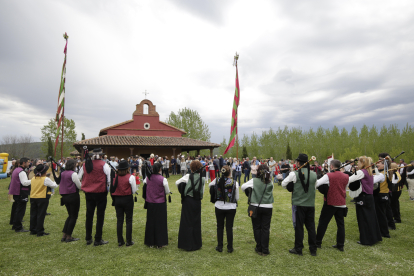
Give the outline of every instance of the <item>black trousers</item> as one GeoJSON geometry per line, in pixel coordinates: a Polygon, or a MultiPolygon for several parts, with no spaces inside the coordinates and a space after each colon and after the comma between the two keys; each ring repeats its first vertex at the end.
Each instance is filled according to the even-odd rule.
{"type": "Polygon", "coordinates": [[[393,213],[391,205],[391,199],[392,201],[391,192],[390,194],[389,192],[388,197],[389,198],[386,204],[386,214],[388,225],[391,229],[396,229],[396,226],[394,220],[393,213]]]}
{"type": "Polygon", "coordinates": [[[62,231],[65,234],[71,236],[75,227],[79,212],[80,206],[80,198],[79,193],[71,193],[73,194],[68,194],[62,195],[61,201],[65,206],[67,210],[68,216],[65,222],[64,227],[62,231]]]}
{"type": "Polygon", "coordinates": [[[162,170],[165,172],[165,177],[168,178],[169,178],[169,170],[170,169],[166,168],[162,170]]]}
{"type": "Polygon", "coordinates": [[[12,205],[11,211],[10,220],[9,224],[12,225],[13,225],[14,221],[14,216],[15,218],[16,209],[18,204],[15,200],[12,205]]]}
{"type": "Polygon", "coordinates": [[[96,208],[97,217],[96,226],[95,241],[99,241],[102,240],[102,232],[104,221],[107,202],[107,192],[102,193],[85,193],[86,205],[86,220],[85,224],[86,232],[86,240],[92,240],[92,235],[93,221],[95,210],[96,208]]]}
{"type": "Polygon", "coordinates": [[[386,201],[384,197],[388,197],[388,194],[380,194],[382,193],[374,195],[375,209],[379,226],[382,238],[383,237],[389,237],[388,221],[387,219],[386,210],[388,202],[388,198],[386,201]]]}
{"type": "Polygon", "coordinates": [[[133,215],[134,201],[132,195],[127,196],[113,196],[114,204],[116,212],[117,222],[117,233],[118,243],[124,243],[123,233],[124,215],[126,222],[126,237],[127,243],[132,243],[132,229],[133,215]]]}
{"type": "Polygon", "coordinates": [[[308,233],[308,242],[310,251],[313,252],[317,250],[316,243],[315,221],[315,207],[311,207],[297,206],[296,212],[295,214],[296,218],[295,233],[295,249],[300,253],[304,247],[303,243],[304,235],[304,224],[306,228],[308,233]]]}
{"type": "Polygon", "coordinates": [[[395,191],[397,192],[392,192],[391,202],[391,206],[393,217],[394,218],[396,222],[401,222],[400,208],[400,204],[399,199],[401,195],[402,192],[400,191],[395,191]]]}
{"type": "Polygon", "coordinates": [[[18,195],[13,195],[13,199],[15,200],[12,207],[12,213],[14,207],[14,215],[11,216],[11,222],[13,218],[13,227],[15,230],[19,230],[23,228],[22,221],[26,211],[26,206],[28,201],[28,197],[23,195],[22,196],[18,195]]]}
{"type": "Polygon", "coordinates": [[[334,215],[337,226],[337,231],[336,246],[344,248],[345,236],[344,213],[346,208],[335,207],[326,204],[325,202],[321,211],[317,230],[316,239],[316,244],[321,245],[328,226],[334,215]]]}
{"type": "Polygon", "coordinates": [[[226,220],[227,249],[233,249],[233,230],[234,218],[236,213],[236,209],[232,209],[226,210],[215,208],[216,219],[217,223],[217,234],[218,246],[219,248],[223,248],[223,247],[224,224],[226,220]]]}
{"type": "Polygon", "coordinates": [[[46,211],[49,204],[49,198],[30,198],[31,207],[30,210],[30,231],[31,233],[42,234],[44,233],[44,222],[46,214],[46,211]]]}
{"type": "Polygon", "coordinates": [[[268,208],[258,207],[258,214],[256,218],[252,218],[252,221],[254,236],[256,243],[256,248],[258,252],[261,252],[265,254],[269,254],[269,243],[270,227],[272,215],[273,208],[268,208]]]}

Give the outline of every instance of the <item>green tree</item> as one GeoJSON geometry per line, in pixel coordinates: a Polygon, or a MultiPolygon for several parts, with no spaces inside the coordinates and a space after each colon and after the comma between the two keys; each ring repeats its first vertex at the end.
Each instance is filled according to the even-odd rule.
{"type": "MultiPolygon", "coordinates": [[[[75,129],[75,124],[74,120],[64,117],[64,135],[63,152],[63,156],[69,156],[70,152],[75,150],[73,145],[77,140],[77,135],[75,129]]],[[[45,156],[48,152],[48,145],[49,137],[53,142],[57,139],[56,138],[57,125],[54,118],[49,120],[48,124],[43,126],[41,129],[41,135],[42,133],[41,139],[42,143],[41,146],[41,150],[45,156]]],[[[56,150],[56,154],[55,158],[61,158],[61,136],[59,136],[59,141],[56,150]]],[[[54,148],[54,142],[53,146],[54,148]]]]}
{"type": "Polygon", "coordinates": [[[48,140],[48,147],[46,159],[50,158],[48,157],[51,156],[53,157],[54,155],[53,149],[53,145],[51,137],[49,135],[48,140]]]}
{"type": "Polygon", "coordinates": [[[242,154],[242,158],[244,158],[248,157],[248,154],[246,146],[243,146],[242,154]]]}
{"type": "Polygon", "coordinates": [[[289,143],[287,144],[286,155],[286,159],[292,160],[292,153],[289,143]]]}
{"type": "Polygon", "coordinates": [[[80,134],[82,135],[81,138],[81,140],[85,140],[86,138],[85,139],[85,134],[84,133],[80,134]]]}
{"type": "Polygon", "coordinates": [[[172,112],[167,119],[166,123],[183,130],[187,133],[182,136],[198,140],[206,141],[210,141],[211,135],[208,127],[203,121],[201,117],[197,111],[187,108],[183,108],[185,109],[181,109],[176,113],[172,112]]]}

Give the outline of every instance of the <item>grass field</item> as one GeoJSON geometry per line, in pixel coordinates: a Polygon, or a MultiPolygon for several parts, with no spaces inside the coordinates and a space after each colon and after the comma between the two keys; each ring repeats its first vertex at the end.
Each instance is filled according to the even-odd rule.
{"type": "MultiPolygon", "coordinates": [[[[247,197],[241,192],[234,228],[234,252],[230,254],[225,251],[219,253],[215,251],[216,241],[216,225],[213,204],[209,202],[209,197],[205,197],[202,203],[202,231],[203,245],[202,249],[194,252],[185,252],[177,248],[177,242],[181,207],[180,196],[174,183],[178,176],[173,176],[168,179],[172,193],[172,202],[168,206],[169,247],[161,249],[149,248],[143,244],[144,238],[146,215],[143,199],[139,197],[134,209],[133,234],[134,246],[118,248],[116,234],[116,216],[109,197],[102,237],[110,243],[100,247],[86,246],[84,225],[86,209],[84,195],[81,193],[81,207],[77,224],[72,236],[81,238],[80,242],[60,243],[63,225],[67,215],[65,207],[60,206],[60,197],[58,192],[51,198],[48,210],[52,215],[46,217],[45,224],[46,232],[50,232],[50,236],[38,237],[12,231],[9,222],[11,204],[7,199],[7,189],[10,179],[0,180],[0,245],[0,275],[118,275],[127,274],[150,275],[272,275],[412,275],[414,268],[414,223],[413,218],[414,202],[410,202],[405,188],[401,197],[402,224],[397,224],[397,231],[391,231],[391,238],[371,247],[358,245],[359,236],[354,205],[348,202],[349,214],[345,220],[346,232],[345,252],[341,252],[330,247],[336,242],[336,223],[332,221],[325,236],[323,244],[316,257],[311,256],[307,247],[307,234],[305,230],[305,242],[304,257],[288,254],[288,249],[292,248],[294,243],[294,231],[292,226],[291,213],[290,194],[279,186],[274,189],[275,200],[270,235],[270,255],[265,257],[257,255],[254,251],[255,244],[250,220],[247,216],[247,197]]],[[[322,195],[317,193],[316,204],[316,226],[322,205],[322,195]]],[[[30,205],[28,205],[23,225],[29,229],[30,205]]]]}

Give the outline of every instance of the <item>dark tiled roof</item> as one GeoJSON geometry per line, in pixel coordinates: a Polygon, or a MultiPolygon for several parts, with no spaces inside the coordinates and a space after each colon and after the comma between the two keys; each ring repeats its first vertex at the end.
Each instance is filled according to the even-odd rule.
{"type": "Polygon", "coordinates": [[[186,137],[171,137],[149,136],[123,135],[124,136],[112,135],[105,135],[103,136],[97,137],[76,142],[73,146],[82,146],[86,145],[103,146],[166,146],[189,147],[201,147],[205,148],[218,147],[221,145],[219,144],[188,138],[186,137]]]}
{"type": "Polygon", "coordinates": [[[79,150],[77,150],[70,152],[71,157],[72,156],[76,156],[81,154],[77,151],[79,150]]]}

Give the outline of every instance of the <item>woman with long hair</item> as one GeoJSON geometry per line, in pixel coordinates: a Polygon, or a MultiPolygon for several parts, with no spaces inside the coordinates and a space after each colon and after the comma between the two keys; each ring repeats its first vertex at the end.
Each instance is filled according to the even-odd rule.
{"type": "Polygon", "coordinates": [[[75,171],[76,169],[76,160],[71,159],[66,162],[66,169],[57,177],[55,174],[55,170],[52,169],[52,172],[54,179],[59,186],[59,192],[61,195],[61,204],[64,204],[67,210],[68,216],[66,220],[62,231],[63,235],[61,242],[67,242],[78,241],[80,238],[73,238],[72,234],[75,227],[79,212],[80,206],[80,202],[79,189],[81,189],[81,184],[79,180],[78,175],[75,171]]]}
{"type": "Polygon", "coordinates": [[[146,203],[147,213],[145,233],[145,244],[148,246],[155,246],[158,248],[164,247],[168,245],[167,209],[166,194],[170,193],[168,184],[168,180],[161,175],[162,166],[159,162],[153,165],[153,171],[151,175],[146,177],[144,181],[143,196],[146,203]]]}
{"type": "Polygon", "coordinates": [[[357,171],[355,175],[350,176],[349,183],[351,183],[360,180],[362,191],[355,199],[356,205],[356,212],[360,236],[359,244],[364,245],[373,245],[382,239],[380,230],[376,214],[374,199],[373,194],[374,184],[385,180],[384,174],[373,175],[371,166],[373,165],[369,157],[361,156],[358,161],[357,171]]]}
{"type": "Polygon", "coordinates": [[[251,217],[252,221],[254,236],[256,242],[256,246],[255,250],[259,255],[266,256],[269,254],[269,241],[270,227],[272,215],[274,198],[273,197],[273,184],[270,177],[270,172],[268,166],[264,165],[260,165],[257,170],[257,177],[250,180],[242,185],[241,189],[244,191],[249,188],[251,188],[250,195],[250,204],[257,207],[257,217],[251,217]]]}
{"type": "Polygon", "coordinates": [[[218,244],[216,248],[217,252],[222,252],[223,248],[223,244],[224,224],[226,220],[227,248],[227,252],[231,253],[234,251],[233,246],[233,228],[235,213],[236,215],[237,202],[239,198],[239,183],[230,178],[230,167],[226,165],[222,167],[221,172],[222,174],[220,178],[217,178],[209,184],[211,197],[213,202],[215,203],[215,212],[217,224],[217,238],[218,244]]]}
{"type": "Polygon", "coordinates": [[[181,195],[182,201],[182,206],[180,224],[178,238],[178,248],[190,251],[194,251],[199,249],[202,247],[201,226],[201,201],[203,198],[205,179],[201,177],[201,172],[202,164],[197,160],[191,161],[190,168],[191,172],[175,182],[181,195]]]}
{"type": "Polygon", "coordinates": [[[136,180],[135,176],[129,173],[129,166],[128,162],[123,160],[119,163],[117,173],[115,178],[111,184],[110,189],[113,201],[113,206],[115,206],[117,221],[117,230],[118,246],[122,247],[125,243],[123,236],[123,232],[124,216],[126,221],[126,246],[131,246],[135,244],[132,240],[132,234],[133,212],[134,204],[133,195],[137,190],[136,184],[136,180]]]}

